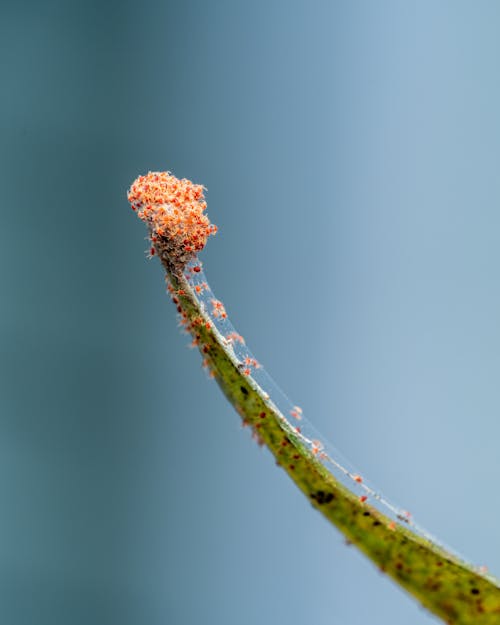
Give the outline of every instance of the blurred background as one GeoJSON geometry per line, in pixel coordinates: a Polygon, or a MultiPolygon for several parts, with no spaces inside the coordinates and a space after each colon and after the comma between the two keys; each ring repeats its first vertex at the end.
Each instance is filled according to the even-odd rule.
{"type": "Polygon", "coordinates": [[[221,229],[202,255],[210,283],[254,353],[318,429],[391,499],[410,510],[421,524],[477,564],[500,574],[499,500],[500,242],[500,77],[500,4],[493,1],[200,1],[2,1],[0,22],[2,97],[0,104],[2,211],[0,246],[3,293],[0,311],[0,621],[8,625],[267,624],[363,625],[370,623],[425,625],[436,621],[360,555],[305,500],[265,450],[257,447],[179,332],[157,260],[146,261],[145,230],[127,205],[126,190],[137,174],[166,169],[208,187],[209,216],[221,229]]]}

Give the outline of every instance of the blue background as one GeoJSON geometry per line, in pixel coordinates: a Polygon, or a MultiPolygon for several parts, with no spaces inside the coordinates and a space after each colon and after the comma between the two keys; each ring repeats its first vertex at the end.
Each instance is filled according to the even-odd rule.
{"type": "Polygon", "coordinates": [[[158,263],[145,261],[145,231],[126,204],[125,191],[139,172],[167,169],[208,186],[209,215],[221,230],[202,255],[210,282],[254,353],[320,431],[391,499],[412,511],[420,523],[476,563],[500,575],[498,474],[500,337],[499,315],[500,161],[500,5],[493,1],[201,2],[16,2],[3,0],[0,23],[2,54],[0,271],[2,276],[0,403],[0,620],[8,625],[216,623],[222,625],[265,623],[359,625],[370,623],[424,625],[435,621],[361,556],[311,507],[266,452],[255,445],[216,386],[199,369],[200,360],[178,331],[158,263]]]}

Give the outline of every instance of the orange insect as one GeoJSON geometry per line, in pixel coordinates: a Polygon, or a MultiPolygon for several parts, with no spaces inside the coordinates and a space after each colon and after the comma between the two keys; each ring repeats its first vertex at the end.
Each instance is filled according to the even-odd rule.
{"type": "Polygon", "coordinates": [[[323,444],[318,440],[312,440],[312,445],[311,450],[314,455],[318,454],[323,448],[323,444]]]}
{"type": "Polygon", "coordinates": [[[302,417],[302,409],[298,406],[294,406],[292,410],[290,410],[290,415],[298,420],[300,420],[302,417]]]}

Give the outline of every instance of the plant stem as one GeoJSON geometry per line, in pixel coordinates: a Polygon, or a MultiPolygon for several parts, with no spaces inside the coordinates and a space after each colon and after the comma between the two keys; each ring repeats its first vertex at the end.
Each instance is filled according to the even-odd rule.
{"type": "Polygon", "coordinates": [[[269,449],[281,466],[316,508],[343,533],[346,538],[368,556],[377,566],[422,603],[425,607],[448,623],[456,625],[498,625],[500,621],[500,587],[496,581],[479,573],[466,563],[433,542],[417,535],[401,524],[396,523],[367,502],[363,502],[333,475],[325,467],[304,443],[291,425],[252,378],[243,374],[239,362],[205,310],[186,276],[181,273],[173,273],[165,266],[169,281],[185,317],[187,326],[193,334],[215,378],[226,396],[246,424],[251,426],[258,437],[269,449]]]}

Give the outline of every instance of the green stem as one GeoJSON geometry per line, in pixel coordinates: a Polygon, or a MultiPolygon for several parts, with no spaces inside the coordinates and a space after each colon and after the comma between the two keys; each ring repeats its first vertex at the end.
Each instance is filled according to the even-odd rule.
{"type": "Polygon", "coordinates": [[[500,625],[500,587],[497,581],[480,573],[443,548],[394,521],[353,493],[327,470],[253,379],[242,373],[233,352],[219,332],[201,304],[185,276],[171,271],[164,262],[167,274],[189,328],[197,340],[212,373],[228,399],[238,412],[245,423],[251,426],[258,437],[269,449],[279,464],[306,496],[309,502],[340,530],[346,538],[368,556],[378,567],[446,623],[456,625],[500,625]]]}

